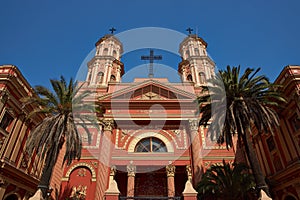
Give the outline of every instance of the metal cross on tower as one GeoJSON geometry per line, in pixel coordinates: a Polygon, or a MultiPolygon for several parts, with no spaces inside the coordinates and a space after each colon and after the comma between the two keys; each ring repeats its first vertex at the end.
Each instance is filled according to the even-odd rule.
{"type": "Polygon", "coordinates": [[[117,30],[113,27],[108,30],[112,33],[111,34],[115,33],[113,32],[117,30]]]}
{"type": "Polygon", "coordinates": [[[191,35],[191,34],[193,30],[194,29],[191,29],[190,27],[185,30],[189,32],[189,35],[191,35]]]}
{"type": "Polygon", "coordinates": [[[141,56],[141,60],[149,60],[150,62],[149,70],[149,74],[148,76],[149,78],[153,78],[153,61],[156,60],[162,60],[162,56],[160,55],[154,55],[154,52],[151,48],[150,50],[150,55],[148,56],[141,56]]]}

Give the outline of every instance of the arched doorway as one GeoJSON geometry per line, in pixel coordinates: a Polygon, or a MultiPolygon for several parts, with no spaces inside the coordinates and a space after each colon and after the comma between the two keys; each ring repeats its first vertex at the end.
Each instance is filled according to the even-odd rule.
{"type": "Polygon", "coordinates": [[[15,194],[11,194],[7,196],[4,200],[18,200],[19,199],[17,195],[15,194]]]}
{"type": "Polygon", "coordinates": [[[284,200],[296,200],[296,198],[292,197],[294,196],[289,195],[285,197],[284,200]]]}

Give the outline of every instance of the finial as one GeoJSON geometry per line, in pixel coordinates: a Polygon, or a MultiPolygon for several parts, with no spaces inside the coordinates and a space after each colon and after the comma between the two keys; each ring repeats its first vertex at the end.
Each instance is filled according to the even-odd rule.
{"type": "Polygon", "coordinates": [[[110,34],[112,34],[117,30],[113,27],[108,30],[112,33],[110,34]]]}
{"type": "Polygon", "coordinates": [[[189,28],[186,29],[186,32],[187,30],[190,36],[192,32],[193,30],[193,29],[189,27],[189,28]]]}

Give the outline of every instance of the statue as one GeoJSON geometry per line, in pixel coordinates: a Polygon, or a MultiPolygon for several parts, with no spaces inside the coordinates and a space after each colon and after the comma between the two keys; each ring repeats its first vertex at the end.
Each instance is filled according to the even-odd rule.
{"type": "Polygon", "coordinates": [[[192,166],[188,165],[186,166],[186,170],[189,182],[190,181],[192,181],[192,172],[191,167],[192,166]]]}

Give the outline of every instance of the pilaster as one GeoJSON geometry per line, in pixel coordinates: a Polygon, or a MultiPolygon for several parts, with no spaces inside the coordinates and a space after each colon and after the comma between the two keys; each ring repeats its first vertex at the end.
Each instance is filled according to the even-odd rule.
{"type": "Polygon", "coordinates": [[[170,163],[170,164],[166,166],[167,179],[168,187],[168,197],[174,197],[175,195],[175,182],[174,184],[175,169],[176,167],[170,163]]]}
{"type": "Polygon", "coordinates": [[[135,179],[136,167],[137,166],[133,165],[133,161],[130,161],[130,164],[128,165],[127,166],[128,179],[127,182],[127,197],[134,197],[134,191],[135,185],[134,186],[135,179]]]}
{"type": "Polygon", "coordinates": [[[194,182],[195,185],[200,181],[201,177],[202,165],[201,167],[202,162],[201,155],[201,150],[200,141],[198,133],[198,120],[196,119],[190,119],[189,122],[190,130],[190,134],[192,153],[193,166],[194,182]]]}

